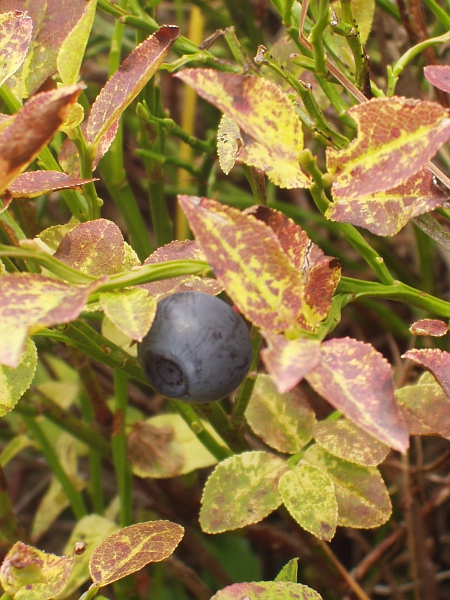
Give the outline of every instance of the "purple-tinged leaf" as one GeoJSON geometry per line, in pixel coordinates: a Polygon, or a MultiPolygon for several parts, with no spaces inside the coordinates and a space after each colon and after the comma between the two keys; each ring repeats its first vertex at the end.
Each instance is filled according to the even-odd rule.
{"type": "Polygon", "coordinates": [[[86,129],[86,135],[87,141],[95,146],[99,144],[102,137],[120,116],[124,110],[132,101],[156,72],[166,57],[172,44],[181,33],[177,26],[164,25],[133,50],[131,54],[125,59],[119,68],[102,89],[92,107],[86,129]]]}
{"type": "Polygon", "coordinates": [[[276,235],[266,224],[238,210],[210,199],[191,196],[179,196],[179,202],[185,213],[189,223],[206,258],[213,268],[216,276],[242,314],[257,326],[267,331],[281,331],[289,328],[297,319],[302,308],[303,286],[301,274],[294,267],[285,253],[276,235]]]}
{"type": "Polygon", "coordinates": [[[437,381],[445,391],[446,395],[450,398],[450,353],[439,349],[413,349],[406,352],[403,357],[411,360],[415,362],[431,372],[437,381]]]}
{"type": "Polygon", "coordinates": [[[308,600],[322,600],[322,597],[314,590],[302,584],[287,582],[282,582],[262,581],[264,582],[236,583],[221,590],[212,596],[211,600],[308,600]]]}
{"type": "Polygon", "coordinates": [[[109,275],[119,272],[123,269],[125,252],[123,236],[118,227],[112,222],[105,219],[97,219],[76,226],[63,238],[54,256],[58,259],[83,272],[95,276],[109,275]]]}
{"type": "Polygon", "coordinates": [[[319,362],[321,358],[320,351],[320,343],[318,339],[300,338],[292,340],[287,340],[284,335],[263,331],[263,336],[268,346],[261,351],[261,357],[267,370],[275,384],[277,388],[278,392],[282,394],[289,391],[303,379],[309,371],[315,367],[319,362]]]}
{"type": "Polygon", "coordinates": [[[0,133],[0,194],[2,194],[11,183],[28,165],[51,139],[65,119],[70,107],[76,100],[81,91],[81,86],[68,86],[53,91],[39,93],[32,97],[16,115],[11,123],[0,133]]]}
{"type": "Polygon", "coordinates": [[[409,436],[394,395],[394,386],[391,368],[387,360],[369,344],[349,338],[327,340],[320,346],[321,358],[317,366],[306,374],[305,378],[314,390],[359,427],[383,443],[401,452],[405,452],[409,444],[409,436]]]}
{"type": "Polygon", "coordinates": [[[0,71],[0,87],[14,73],[19,69],[23,62],[27,53],[31,39],[33,26],[31,18],[27,13],[19,10],[0,14],[0,54],[1,58],[0,71]]]}
{"type": "Polygon", "coordinates": [[[446,65],[433,65],[431,66],[426,66],[424,69],[424,74],[430,83],[436,87],[450,94],[450,66],[446,65]]]}
{"type": "Polygon", "coordinates": [[[68,175],[59,171],[29,171],[21,174],[10,184],[8,190],[11,194],[13,198],[30,198],[49,193],[53,191],[65,189],[73,189],[80,188],[87,183],[95,181],[97,179],[73,179],[68,175]]]}
{"type": "Polygon", "coordinates": [[[434,319],[422,319],[417,321],[410,326],[409,329],[412,335],[441,337],[447,334],[449,329],[447,323],[440,320],[434,319]]]}
{"type": "Polygon", "coordinates": [[[334,176],[332,191],[334,199],[346,198],[347,200],[392,189],[408,179],[424,168],[427,162],[450,137],[450,119],[446,109],[434,102],[398,97],[372,99],[366,103],[351,107],[347,113],[358,123],[358,133],[356,138],[348,148],[341,150],[327,149],[327,164],[329,172],[334,176]]]}

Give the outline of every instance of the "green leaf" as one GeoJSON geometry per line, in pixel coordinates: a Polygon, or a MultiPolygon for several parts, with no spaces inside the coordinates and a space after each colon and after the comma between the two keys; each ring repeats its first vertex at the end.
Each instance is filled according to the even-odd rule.
{"type": "Polygon", "coordinates": [[[79,271],[95,276],[109,275],[120,272],[123,268],[125,251],[124,246],[124,240],[120,229],[111,221],[104,219],[95,220],[80,224],[71,229],[64,237],[55,253],[54,257],[68,264],[79,271]]]}
{"type": "Polygon", "coordinates": [[[264,374],[259,374],[257,378],[245,416],[249,425],[258,436],[268,445],[283,453],[293,454],[301,450],[312,439],[311,430],[315,421],[315,415],[308,402],[299,389],[295,389],[288,393],[280,394],[269,376],[264,374]]]}
{"type": "Polygon", "coordinates": [[[301,122],[295,110],[294,104],[287,94],[280,87],[270,80],[261,77],[228,73],[215,70],[198,68],[199,69],[185,69],[175,75],[195,89],[198,94],[210,102],[236,123],[241,130],[247,134],[247,139],[243,135],[244,145],[239,154],[239,160],[266,171],[270,180],[274,168],[277,175],[275,183],[282,187],[308,187],[310,183],[309,177],[298,166],[298,157],[303,148],[303,135],[301,122]],[[287,165],[284,173],[282,165],[283,161],[287,165]]]}
{"type": "Polygon", "coordinates": [[[329,172],[334,176],[332,191],[334,199],[344,198],[348,200],[391,189],[405,181],[421,170],[427,162],[450,137],[450,121],[446,109],[435,103],[428,101],[393,97],[373,99],[366,103],[351,107],[347,112],[359,125],[357,137],[349,147],[343,150],[327,149],[327,163],[329,172]]]}
{"type": "Polygon", "coordinates": [[[261,221],[238,210],[209,199],[190,196],[179,196],[179,202],[185,212],[190,225],[208,261],[214,269],[216,277],[223,285],[227,293],[242,313],[257,326],[269,331],[279,331],[289,328],[299,315],[302,303],[303,287],[300,274],[290,262],[273,231],[261,221]]]}
{"type": "Polygon", "coordinates": [[[278,490],[278,482],[281,476],[288,468],[285,461],[272,454],[261,451],[249,451],[229,458],[219,463],[208,479],[203,490],[202,505],[200,513],[200,523],[203,530],[208,533],[218,533],[243,527],[260,521],[277,508],[281,503],[281,497],[278,490]]]}
{"type": "Polygon", "coordinates": [[[341,459],[329,453],[316,443],[304,453],[304,461],[322,470],[330,477],[334,484],[335,494],[338,507],[338,525],[357,528],[373,528],[381,526],[389,519],[392,509],[390,498],[384,482],[378,470],[374,467],[361,466],[341,459]]]}
{"type": "Polygon", "coordinates": [[[401,452],[405,452],[409,444],[409,436],[404,423],[401,412],[395,400],[392,370],[387,360],[369,344],[349,338],[327,340],[320,346],[321,356],[320,363],[304,376],[314,390],[359,427],[383,443],[401,452]]]}
{"type": "Polygon", "coordinates": [[[322,598],[317,592],[306,586],[301,584],[286,582],[266,582],[236,583],[221,590],[212,596],[211,600],[308,600],[322,600],[322,598]]]}
{"type": "Polygon", "coordinates": [[[184,530],[181,526],[169,521],[151,521],[129,526],[113,533],[100,543],[94,551],[90,561],[90,574],[95,585],[102,587],[136,572],[151,562],[159,562],[169,557],[174,551],[183,537],[184,530]]]}
{"type": "MultiPolygon", "coordinates": [[[[365,45],[371,29],[375,8],[375,0],[352,0],[351,5],[353,16],[358,29],[359,34],[362,45],[365,45]]],[[[342,18],[342,13],[340,1],[336,0],[330,4],[332,9],[335,12],[338,18],[342,18]]],[[[353,26],[353,23],[348,23],[353,26]]]]}
{"type": "Polygon", "coordinates": [[[318,422],[313,426],[312,433],[315,441],[332,454],[348,461],[367,466],[375,466],[381,463],[386,457],[389,451],[389,447],[381,443],[377,440],[358,427],[351,421],[347,419],[340,419],[337,421],[322,421],[318,422]]]}
{"type": "MultiPolygon", "coordinates": [[[[112,521],[99,515],[91,514],[78,521],[75,526],[65,547],[64,554],[69,555],[71,554],[75,545],[80,542],[86,544],[85,550],[80,556],[76,556],[73,569],[70,575],[63,593],[63,597],[68,597],[75,592],[85,583],[90,579],[89,564],[92,555],[96,547],[109,535],[118,529],[117,525],[112,521]]],[[[100,597],[96,596],[97,600],[100,597]]]]}
{"type": "Polygon", "coordinates": [[[396,398],[402,409],[405,420],[409,431],[411,435],[439,435],[450,440],[450,398],[430,373],[425,372],[416,384],[403,387],[395,391],[396,398]]]}
{"type": "Polygon", "coordinates": [[[31,340],[27,340],[25,351],[21,357],[18,366],[14,368],[0,365],[0,418],[12,410],[18,401],[29,387],[33,380],[37,363],[37,352],[34,344],[31,340]]]}
{"type": "Polygon", "coordinates": [[[0,54],[1,58],[0,67],[0,87],[14,73],[20,68],[27,54],[32,34],[32,21],[27,12],[17,11],[0,13],[0,54]]]}
{"type": "Polygon", "coordinates": [[[284,566],[275,578],[275,582],[285,582],[296,583],[298,576],[298,558],[293,558],[284,566]]]}
{"type": "Polygon", "coordinates": [[[223,172],[228,175],[235,163],[239,151],[242,145],[242,138],[239,127],[231,118],[224,114],[221,119],[217,134],[217,150],[220,166],[223,172]]]}
{"type": "Polygon", "coordinates": [[[362,192],[356,197],[346,197],[338,198],[330,205],[325,214],[327,218],[340,222],[344,222],[363,227],[375,234],[386,236],[395,235],[410,219],[431,211],[444,204],[448,199],[446,193],[437,186],[431,173],[428,169],[424,168],[396,187],[391,189],[370,194],[362,192]]]}
{"type": "Polygon", "coordinates": [[[86,140],[96,148],[108,130],[121,115],[125,109],[139,93],[157,71],[167,55],[174,41],[178,38],[180,31],[178,27],[169,25],[164,25],[133,50],[102,89],[96,99],[91,109],[86,128],[86,140]]]}
{"type": "Polygon", "coordinates": [[[49,600],[57,596],[63,591],[74,564],[74,555],[68,556],[60,556],[49,554],[21,542],[16,542],[9,551],[5,558],[0,571],[0,582],[6,593],[11,595],[16,600],[49,600]]]}
{"type": "Polygon", "coordinates": [[[97,0],[91,0],[85,4],[84,11],[78,21],[60,46],[58,52],[56,61],[58,72],[64,85],[68,85],[76,83],[79,78],[79,74],[86,47],[91,30],[96,10],[97,0]]]}
{"type": "Polygon", "coordinates": [[[0,134],[0,193],[4,192],[9,185],[28,165],[51,139],[65,119],[71,106],[76,100],[81,90],[81,86],[74,85],[60,88],[49,92],[43,92],[35,95],[19,110],[10,123],[0,134]]]}
{"type": "Polygon", "coordinates": [[[338,514],[333,482],[326,472],[315,466],[301,462],[292,469],[281,476],[279,484],[279,490],[286,507],[294,519],[306,530],[320,539],[330,541],[334,536],[336,529],[338,514]]]}
{"type": "Polygon", "coordinates": [[[119,330],[128,336],[133,340],[140,342],[149,330],[153,321],[156,311],[156,302],[154,298],[149,297],[148,292],[143,289],[128,289],[115,292],[106,292],[100,294],[100,304],[106,315],[119,330]]]}

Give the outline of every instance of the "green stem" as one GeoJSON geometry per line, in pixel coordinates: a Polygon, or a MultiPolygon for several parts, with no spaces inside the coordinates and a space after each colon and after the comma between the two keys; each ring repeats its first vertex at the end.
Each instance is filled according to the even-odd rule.
{"type": "Polygon", "coordinates": [[[319,0],[319,7],[316,21],[310,32],[309,40],[312,46],[313,54],[316,67],[316,75],[326,78],[328,71],[323,41],[323,34],[330,22],[330,17],[329,0],[319,0]]]}
{"type": "Polygon", "coordinates": [[[358,89],[364,89],[365,81],[368,71],[368,65],[365,52],[361,44],[358,27],[353,15],[351,3],[349,0],[341,0],[341,4],[343,13],[343,20],[355,30],[355,35],[346,37],[347,43],[354,57],[355,69],[355,83],[358,89]]]}
{"type": "Polygon", "coordinates": [[[56,453],[35,418],[22,414],[21,417],[29,431],[38,443],[40,448],[52,471],[60,483],[68,499],[77,520],[81,519],[88,514],[82,495],[76,489],[68,476],[64,470],[58,458],[56,453]]]}
{"type": "Polygon", "coordinates": [[[431,11],[437,18],[439,22],[446,30],[450,30],[450,16],[448,12],[444,10],[441,6],[439,6],[435,0],[424,0],[426,4],[431,11]]]}
{"type": "Polygon", "coordinates": [[[231,420],[232,426],[239,431],[243,426],[245,421],[245,414],[256,382],[258,365],[259,365],[259,354],[262,342],[262,336],[256,328],[253,328],[251,339],[252,339],[252,361],[248,375],[246,379],[237,394],[231,415],[231,420]]]}
{"type": "Polygon", "coordinates": [[[126,419],[128,400],[128,376],[120,369],[115,369],[114,374],[115,404],[114,431],[112,435],[111,442],[113,456],[113,460],[118,486],[120,502],[120,512],[119,523],[121,527],[126,527],[132,523],[132,475],[127,456],[127,440],[125,430],[126,419]]]}

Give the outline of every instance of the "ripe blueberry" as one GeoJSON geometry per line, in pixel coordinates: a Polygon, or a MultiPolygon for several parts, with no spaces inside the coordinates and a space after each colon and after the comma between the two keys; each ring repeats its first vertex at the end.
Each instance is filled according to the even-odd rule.
{"type": "Polygon", "coordinates": [[[248,329],[242,318],[227,304],[218,298],[202,292],[181,292],[165,298],[158,305],[156,315],[150,330],[142,342],[138,344],[138,358],[144,373],[154,389],[167,397],[188,402],[204,403],[220,400],[234,391],[244,380],[251,364],[252,350],[248,329]]]}

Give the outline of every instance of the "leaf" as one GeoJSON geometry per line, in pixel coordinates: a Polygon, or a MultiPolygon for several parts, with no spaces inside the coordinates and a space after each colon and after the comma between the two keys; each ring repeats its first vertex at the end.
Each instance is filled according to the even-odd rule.
{"type": "MultiPolygon", "coordinates": [[[[139,286],[149,292],[150,296],[158,300],[175,293],[186,291],[199,291],[213,295],[220,293],[224,287],[215,279],[208,277],[201,277],[193,275],[185,275],[147,283],[139,286]]],[[[206,260],[196,241],[190,240],[179,241],[175,240],[157,249],[145,260],[143,264],[156,264],[172,260],[206,260]]]]}
{"type": "Polygon", "coordinates": [[[341,268],[337,259],[325,256],[322,250],[310,240],[307,234],[299,225],[279,211],[262,206],[256,206],[245,210],[246,214],[251,214],[268,225],[276,235],[284,251],[296,269],[301,272],[304,285],[304,294],[301,314],[298,319],[302,328],[311,331],[326,317],[331,307],[332,298],[340,278],[341,268]]]}
{"type": "Polygon", "coordinates": [[[383,444],[359,428],[351,421],[347,419],[340,419],[337,421],[329,421],[327,420],[318,422],[313,426],[312,433],[317,443],[327,450],[328,452],[348,461],[367,466],[375,466],[381,463],[386,457],[389,451],[389,447],[383,444]]]}
{"type": "Polygon", "coordinates": [[[151,521],[129,526],[113,533],[100,543],[94,551],[90,561],[90,574],[95,585],[102,587],[136,572],[151,562],[159,562],[169,557],[174,551],[183,537],[184,529],[180,525],[167,521],[151,521]]]}
{"type": "Polygon", "coordinates": [[[200,513],[200,523],[203,531],[210,533],[218,533],[243,527],[260,521],[277,508],[281,503],[281,497],[278,490],[278,482],[281,476],[288,468],[285,461],[272,454],[262,451],[250,451],[230,457],[219,463],[208,479],[203,490],[202,505],[200,513]]]}
{"type": "MultiPolygon", "coordinates": [[[[354,19],[360,35],[361,44],[365,45],[371,29],[374,15],[375,5],[375,0],[352,0],[351,6],[354,19]]],[[[342,18],[342,13],[341,6],[339,1],[334,1],[331,5],[332,10],[337,14],[338,18],[342,18]]],[[[352,22],[350,25],[354,25],[352,22]]]]}
{"type": "Polygon", "coordinates": [[[433,102],[395,97],[389,98],[375,98],[366,103],[351,107],[347,112],[358,124],[358,135],[349,147],[343,150],[327,149],[327,163],[329,172],[334,176],[332,191],[334,199],[344,198],[348,200],[391,189],[410,178],[424,167],[426,163],[450,137],[450,119],[445,108],[433,102]]]}
{"type": "MultiPolygon", "coordinates": [[[[65,547],[64,554],[69,555],[73,550],[75,544],[81,542],[86,544],[85,550],[81,556],[77,556],[70,576],[63,593],[63,597],[68,597],[75,592],[86,582],[90,579],[89,566],[89,562],[93,553],[95,548],[110,534],[118,529],[117,525],[112,521],[99,515],[91,514],[80,519],[76,524],[65,547]]],[[[97,600],[100,596],[96,596],[97,600]]]]}
{"type": "Polygon", "coordinates": [[[51,76],[56,72],[56,60],[59,49],[64,40],[83,14],[85,7],[85,0],[1,0],[1,10],[12,10],[19,9],[27,12],[31,17],[33,25],[32,39],[29,50],[20,70],[9,80],[7,84],[18,98],[26,98],[31,95],[51,76]]]}
{"type": "Polygon", "coordinates": [[[320,539],[330,541],[334,536],[336,529],[338,514],[333,482],[327,474],[319,468],[301,461],[296,467],[283,474],[279,483],[279,488],[284,504],[294,519],[306,530],[320,539]]]}
{"type": "Polygon", "coordinates": [[[409,437],[399,408],[395,399],[391,368],[386,359],[369,344],[349,338],[327,340],[321,346],[321,359],[317,366],[304,376],[314,390],[359,427],[380,441],[401,452],[405,452],[409,444],[409,437]]]}
{"type": "Polygon", "coordinates": [[[118,329],[133,340],[140,342],[149,330],[156,313],[156,302],[154,298],[150,298],[147,291],[142,289],[129,289],[116,292],[111,292],[101,293],[99,298],[101,306],[105,313],[118,329]]]}
{"type": "Polygon", "coordinates": [[[64,121],[71,104],[75,102],[81,90],[81,86],[67,86],[48,92],[43,92],[35,95],[19,110],[10,124],[0,133],[0,194],[4,192],[9,185],[27,166],[37,155],[42,148],[47,144],[64,121]]]}
{"type": "Polygon", "coordinates": [[[18,10],[7,12],[0,14],[0,54],[1,58],[0,69],[0,86],[3,85],[8,78],[19,69],[23,62],[27,53],[31,39],[33,26],[30,16],[25,12],[18,10]]]}
{"type": "Polygon", "coordinates": [[[433,65],[424,67],[424,74],[427,79],[431,84],[440,89],[450,94],[450,66],[446,65],[433,65]]]}
{"type": "Polygon", "coordinates": [[[274,382],[280,394],[286,393],[298,384],[305,376],[312,369],[317,365],[320,360],[320,342],[318,339],[300,338],[289,340],[283,335],[262,331],[267,347],[261,350],[261,357],[266,368],[274,382]]]}
{"type": "MultiPolygon", "coordinates": [[[[295,170],[295,183],[289,183],[289,187],[309,187],[310,179],[298,166],[298,157],[303,148],[303,137],[302,126],[292,101],[284,91],[272,81],[261,77],[228,73],[210,69],[199,68],[197,69],[186,69],[174,75],[194,88],[199,95],[214,105],[237,124],[251,139],[250,148],[254,143],[258,144],[252,150],[248,150],[249,155],[256,151],[259,157],[255,166],[264,170],[270,179],[272,169],[276,164],[280,186],[286,187],[295,170]],[[288,167],[285,180],[279,166],[281,161],[286,161],[288,167]],[[263,151],[265,154],[265,165],[260,164],[263,151]]],[[[245,139],[241,153],[246,151],[245,139]]],[[[240,154],[239,159],[245,161],[244,154],[240,154]]]]}
{"type": "Polygon", "coordinates": [[[300,275],[288,259],[273,231],[262,222],[238,210],[209,199],[190,196],[178,196],[179,202],[185,213],[189,223],[206,258],[213,268],[216,276],[240,311],[257,326],[269,331],[279,331],[289,328],[299,315],[302,303],[303,287],[300,275]]]}
{"type": "Polygon", "coordinates": [[[75,25],[59,47],[56,61],[57,69],[63,84],[68,85],[76,83],[78,79],[82,62],[94,19],[97,4],[97,0],[91,0],[85,4],[84,11],[75,25]]]}
{"type": "Polygon", "coordinates": [[[96,219],[96,220],[80,224],[71,229],[63,238],[54,256],[56,258],[83,272],[96,276],[108,275],[120,272],[123,268],[124,262],[124,241],[120,229],[111,221],[104,219],[96,219]]]}
{"type": "Polygon", "coordinates": [[[171,25],[164,25],[133,50],[102,89],[92,106],[86,129],[86,140],[94,146],[98,146],[101,139],[126,108],[139,93],[159,68],[167,55],[171,46],[180,34],[179,28],[171,25]]]}
{"type": "Polygon", "coordinates": [[[406,358],[415,362],[430,371],[443,389],[447,396],[450,398],[450,353],[444,351],[439,349],[433,349],[412,349],[403,354],[402,358],[406,358]]]}
{"type": "Polygon", "coordinates": [[[443,205],[448,199],[446,193],[437,186],[431,173],[428,169],[424,168],[395,188],[370,194],[362,192],[356,197],[348,197],[337,198],[326,210],[325,217],[340,222],[346,222],[363,227],[375,234],[386,236],[394,235],[409,221],[413,218],[433,210],[437,207],[443,205]]]}
{"type": "Polygon", "coordinates": [[[374,528],[383,525],[390,517],[392,510],[390,498],[383,480],[378,470],[374,467],[361,466],[341,459],[329,453],[319,445],[315,444],[304,453],[304,460],[310,464],[322,469],[332,480],[334,484],[336,500],[338,505],[338,525],[356,528],[374,528]]]}
{"type": "Polygon", "coordinates": [[[258,374],[256,381],[245,415],[248,423],[254,432],[268,445],[283,453],[293,454],[300,451],[311,439],[311,430],[315,420],[314,412],[298,388],[288,393],[280,394],[269,376],[264,374],[258,374]]]}
{"type": "Polygon", "coordinates": [[[6,593],[11,595],[16,600],[49,600],[57,596],[64,588],[74,564],[74,555],[68,556],[60,556],[49,554],[21,542],[16,542],[9,551],[4,560],[0,572],[0,582],[6,593]]]}
{"type": "Polygon", "coordinates": [[[428,336],[441,337],[447,334],[449,329],[447,323],[440,320],[434,319],[422,319],[412,324],[409,328],[411,334],[421,336],[428,336]]]}
{"type": "Polygon", "coordinates": [[[218,129],[217,136],[217,150],[220,166],[223,172],[228,175],[235,163],[238,152],[242,144],[242,138],[239,127],[233,120],[224,114],[221,119],[218,129]]]}
{"type": "Polygon", "coordinates": [[[284,566],[275,578],[275,582],[287,582],[296,583],[298,575],[298,558],[293,558],[284,566]]]}
{"type": "Polygon", "coordinates": [[[89,295],[95,287],[91,286],[79,288],[70,286],[54,279],[35,274],[23,273],[5,273],[0,275],[0,316],[2,324],[2,334],[0,338],[0,364],[15,368],[19,365],[25,346],[27,335],[32,327],[49,326],[69,322],[76,319],[86,303],[89,295]]]}
{"type": "Polygon", "coordinates": [[[80,188],[87,183],[95,181],[97,179],[73,179],[67,174],[57,171],[31,171],[19,175],[9,186],[8,190],[11,194],[13,198],[30,198],[49,193],[56,190],[80,188]]]}
{"type": "Polygon", "coordinates": [[[306,586],[301,584],[288,582],[277,582],[265,581],[263,582],[241,583],[236,583],[224,588],[212,596],[210,600],[308,600],[323,600],[317,592],[306,586]]]}
{"type": "Polygon", "coordinates": [[[26,345],[26,349],[21,357],[18,366],[14,368],[0,365],[0,418],[12,410],[18,401],[29,387],[33,380],[37,363],[37,353],[35,345],[31,340],[27,340],[26,345]]]}

